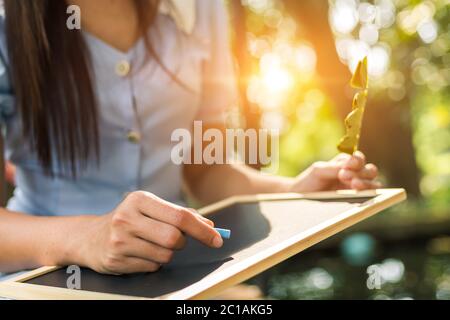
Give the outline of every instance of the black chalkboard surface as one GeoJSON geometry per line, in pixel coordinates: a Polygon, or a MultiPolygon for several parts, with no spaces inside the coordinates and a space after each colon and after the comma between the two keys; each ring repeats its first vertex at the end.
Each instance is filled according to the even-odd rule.
{"type": "MultiPolygon", "coordinates": [[[[81,276],[81,289],[91,291],[152,298],[158,297],[181,290],[203,279],[208,276],[226,269],[237,263],[258,253],[314,226],[318,222],[331,218],[343,212],[368,200],[367,198],[360,199],[347,199],[343,201],[326,201],[296,200],[241,204],[237,204],[219,211],[209,216],[217,226],[228,228],[232,230],[232,236],[230,240],[226,240],[223,249],[210,249],[189,238],[186,248],[176,254],[173,262],[154,273],[118,276],[102,275],[90,270],[82,269],[81,276]]],[[[27,281],[28,283],[65,288],[67,279],[70,275],[63,268],[27,281]]]]}

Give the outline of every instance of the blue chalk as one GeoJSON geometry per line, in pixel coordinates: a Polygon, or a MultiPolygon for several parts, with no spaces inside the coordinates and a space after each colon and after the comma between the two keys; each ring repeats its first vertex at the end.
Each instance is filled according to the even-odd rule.
{"type": "Polygon", "coordinates": [[[231,230],[227,229],[215,228],[216,231],[219,232],[219,233],[223,239],[230,239],[231,235],[231,230]]]}

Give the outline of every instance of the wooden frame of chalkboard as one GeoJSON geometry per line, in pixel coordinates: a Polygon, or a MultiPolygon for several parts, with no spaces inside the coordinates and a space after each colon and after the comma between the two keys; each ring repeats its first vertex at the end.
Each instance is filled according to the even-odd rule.
{"type": "MultiPolygon", "coordinates": [[[[159,299],[205,299],[214,296],[229,287],[242,282],[262,272],[319,242],[373,215],[390,207],[406,199],[406,193],[404,189],[377,189],[379,190],[359,191],[345,190],[333,192],[323,192],[304,194],[267,194],[244,196],[235,196],[206,207],[199,210],[200,214],[207,215],[236,204],[240,204],[260,202],[290,200],[338,200],[371,198],[358,206],[354,207],[319,225],[284,241],[275,247],[270,247],[216,274],[212,274],[201,281],[173,293],[156,298],[159,299]]],[[[42,267],[7,280],[0,283],[0,296],[13,299],[73,299],[78,300],[101,299],[149,299],[144,297],[123,295],[81,290],[73,290],[64,288],[32,284],[26,282],[61,268],[54,266],[49,267],[42,267]]]]}

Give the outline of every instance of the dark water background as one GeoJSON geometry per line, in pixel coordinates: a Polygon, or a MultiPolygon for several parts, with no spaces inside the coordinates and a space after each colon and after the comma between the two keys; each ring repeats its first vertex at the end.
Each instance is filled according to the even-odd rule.
{"type": "Polygon", "coordinates": [[[319,250],[312,248],[284,262],[249,281],[260,286],[266,297],[277,299],[442,299],[446,300],[450,299],[450,239],[448,235],[427,239],[389,243],[382,243],[367,234],[359,233],[352,235],[341,241],[337,247],[319,250]],[[367,283],[368,277],[367,268],[372,265],[376,265],[381,281],[380,289],[369,289],[367,283]]]}

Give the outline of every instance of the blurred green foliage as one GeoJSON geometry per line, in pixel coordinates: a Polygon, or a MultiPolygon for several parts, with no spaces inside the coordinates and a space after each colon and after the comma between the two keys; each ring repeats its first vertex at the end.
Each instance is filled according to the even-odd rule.
{"type": "Polygon", "coordinates": [[[421,182],[421,189],[423,193],[433,207],[445,207],[449,205],[450,200],[450,120],[449,93],[431,93],[425,90],[419,90],[414,101],[412,106],[414,130],[414,143],[416,147],[416,157],[423,174],[421,182]]]}
{"type": "MultiPolygon", "coordinates": [[[[378,0],[374,1],[344,0],[334,0],[329,2],[330,25],[335,35],[337,52],[341,61],[353,69],[360,58],[368,55],[372,97],[380,96],[391,101],[406,101],[408,115],[399,115],[399,126],[406,120],[413,130],[413,141],[421,177],[420,187],[426,204],[417,204],[428,208],[447,208],[450,201],[450,43],[450,0],[423,1],[407,0],[378,0]]],[[[302,22],[293,20],[281,0],[242,0],[247,12],[246,25],[252,75],[248,82],[247,99],[262,110],[262,127],[279,129],[281,133],[279,174],[294,176],[313,162],[331,158],[337,153],[336,145],[343,133],[343,124],[336,114],[335,106],[320,86],[314,74],[316,60],[314,50],[310,44],[296,37],[302,22]]],[[[384,124],[379,123],[381,131],[384,124]]]]}

